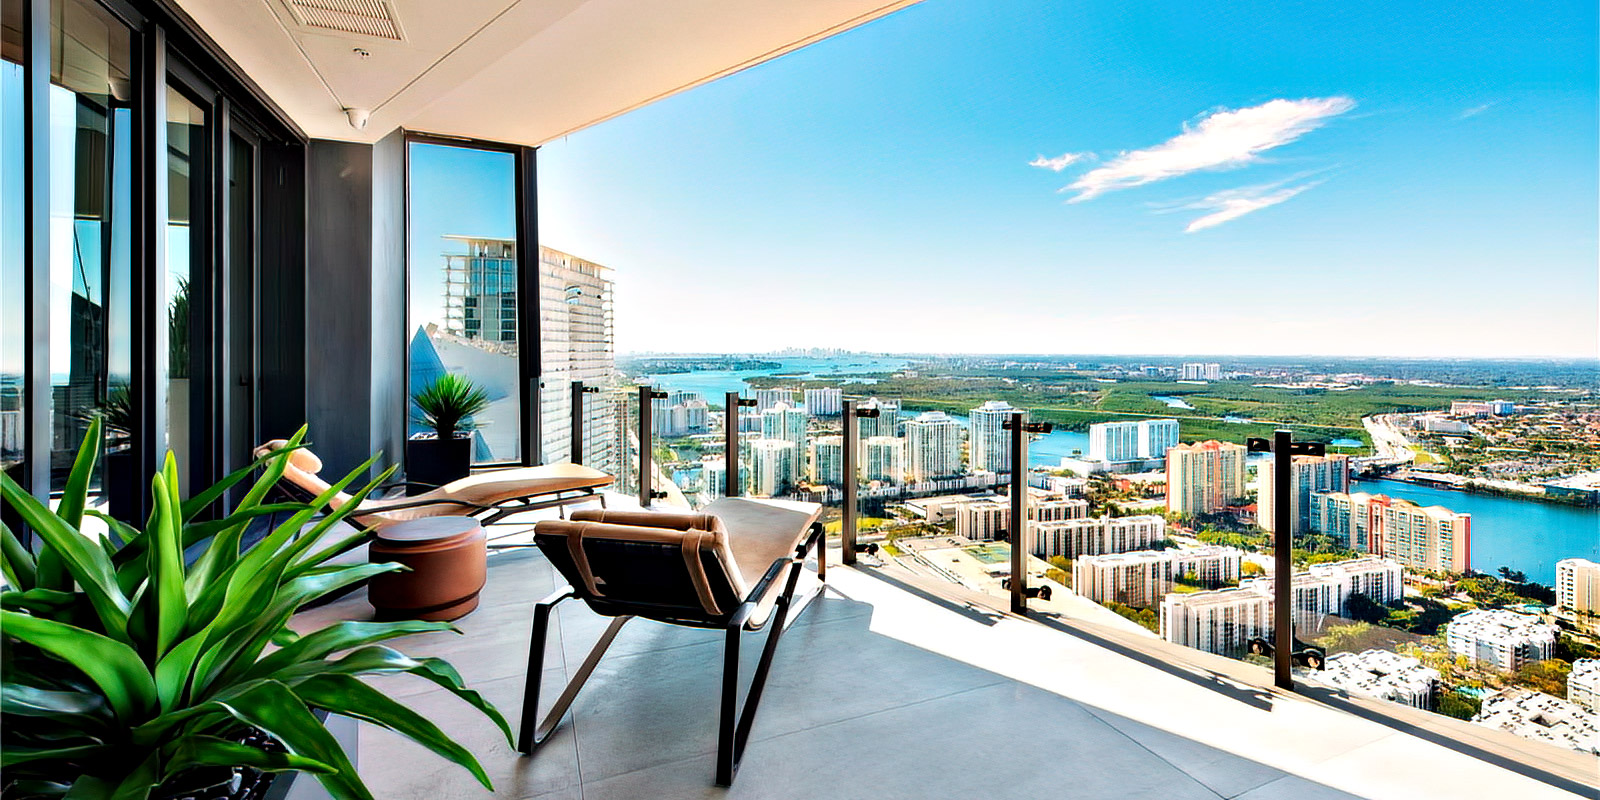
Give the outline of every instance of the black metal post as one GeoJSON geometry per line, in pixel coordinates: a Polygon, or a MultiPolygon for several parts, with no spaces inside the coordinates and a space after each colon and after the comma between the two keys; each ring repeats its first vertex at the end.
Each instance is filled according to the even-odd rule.
{"type": "Polygon", "coordinates": [[[1011,432],[1011,472],[1010,525],[1011,569],[1010,584],[1012,613],[1023,614],[1027,613],[1026,536],[1026,471],[1023,467],[1027,462],[1027,429],[1024,411],[1014,411],[1006,426],[1011,432]]]}
{"type": "Polygon", "coordinates": [[[724,430],[725,460],[724,497],[738,497],[742,491],[742,482],[740,478],[739,450],[740,444],[740,409],[757,405],[755,400],[742,398],[739,392],[726,392],[725,396],[724,411],[725,419],[724,430]]]}
{"type": "Polygon", "coordinates": [[[640,451],[638,485],[640,507],[649,508],[654,500],[666,494],[654,491],[652,486],[653,470],[652,462],[653,456],[653,399],[666,399],[666,393],[657,391],[651,386],[641,385],[639,389],[639,428],[638,435],[640,451]]]}
{"type": "Polygon", "coordinates": [[[598,387],[586,387],[582,381],[572,381],[570,389],[571,395],[571,428],[570,463],[581,465],[584,459],[584,422],[586,409],[585,394],[598,393],[598,387]]]}
{"type": "Polygon", "coordinates": [[[1291,670],[1293,650],[1292,601],[1292,585],[1293,577],[1291,516],[1292,468],[1292,432],[1278,429],[1274,434],[1273,448],[1274,479],[1273,484],[1274,512],[1273,516],[1274,534],[1274,683],[1278,688],[1292,690],[1293,686],[1291,670]]]}
{"type": "Polygon", "coordinates": [[[845,398],[842,402],[843,443],[842,474],[841,560],[843,564],[850,565],[856,562],[858,483],[857,451],[859,436],[859,422],[857,416],[857,400],[845,398]]]}

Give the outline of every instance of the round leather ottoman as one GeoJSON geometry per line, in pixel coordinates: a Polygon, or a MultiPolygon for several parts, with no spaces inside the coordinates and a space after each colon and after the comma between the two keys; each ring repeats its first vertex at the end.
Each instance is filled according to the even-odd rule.
{"type": "Polygon", "coordinates": [[[411,570],[381,574],[371,579],[368,590],[369,598],[379,619],[415,619],[431,621],[446,621],[458,619],[476,608],[486,579],[486,535],[478,521],[467,517],[432,517],[398,523],[379,531],[369,546],[369,561],[374,562],[400,562],[411,570]]]}

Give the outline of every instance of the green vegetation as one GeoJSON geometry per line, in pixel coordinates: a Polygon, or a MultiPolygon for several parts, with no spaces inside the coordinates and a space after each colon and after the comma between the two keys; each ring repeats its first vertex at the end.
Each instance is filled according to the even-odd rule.
{"type": "Polygon", "coordinates": [[[1514,605],[1535,604],[1551,605],[1555,602],[1553,589],[1532,583],[1517,583],[1486,575],[1463,578],[1456,583],[1457,590],[1471,597],[1474,602],[1483,607],[1495,608],[1514,605]]]}
{"type": "Polygon", "coordinates": [[[1569,662],[1553,658],[1527,664],[1520,668],[1509,681],[1514,685],[1560,697],[1566,697],[1567,678],[1573,666],[1569,662]]]}
{"type": "Polygon", "coordinates": [[[1436,708],[1437,713],[1458,719],[1470,721],[1479,711],[1481,707],[1481,701],[1475,698],[1464,696],[1451,691],[1446,691],[1440,695],[1436,708]]]}
{"type": "Polygon", "coordinates": [[[1112,601],[1108,601],[1103,605],[1121,616],[1139,624],[1153,632],[1159,633],[1159,617],[1153,610],[1146,608],[1136,608],[1112,601]]]}

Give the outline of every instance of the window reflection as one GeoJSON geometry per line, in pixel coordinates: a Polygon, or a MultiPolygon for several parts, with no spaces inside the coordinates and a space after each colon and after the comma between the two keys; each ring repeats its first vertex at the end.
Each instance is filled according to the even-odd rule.
{"type": "MultiPolygon", "coordinates": [[[[408,145],[410,355],[409,383],[412,394],[446,372],[460,375],[483,387],[491,405],[477,416],[473,463],[516,461],[521,457],[515,182],[515,159],[512,154],[414,142],[408,145]]],[[[427,430],[413,418],[410,433],[423,433],[427,430]]]]}
{"type": "Polygon", "coordinates": [[[26,445],[24,416],[25,302],[25,246],[24,239],[25,201],[23,177],[24,119],[21,19],[21,3],[5,3],[3,22],[3,58],[0,62],[0,286],[5,287],[0,293],[0,469],[8,469],[21,463],[26,445]]]}
{"type": "MultiPolygon", "coordinates": [[[[126,419],[125,389],[130,373],[127,318],[130,265],[130,236],[131,36],[128,29],[95,4],[65,0],[52,7],[51,89],[49,94],[50,160],[50,376],[53,412],[52,449],[52,489],[61,489],[91,417],[106,415],[109,441],[115,451],[126,446],[131,427],[126,419]]],[[[100,475],[96,475],[92,486],[101,487],[100,475]]]]}
{"type": "Polygon", "coordinates": [[[166,291],[165,306],[168,340],[167,445],[177,457],[180,489],[187,496],[193,461],[190,445],[196,407],[193,401],[195,356],[191,332],[197,309],[191,304],[192,264],[201,246],[195,225],[203,218],[197,198],[204,187],[193,179],[204,170],[205,111],[171,86],[167,90],[167,146],[168,198],[166,240],[166,291]]]}

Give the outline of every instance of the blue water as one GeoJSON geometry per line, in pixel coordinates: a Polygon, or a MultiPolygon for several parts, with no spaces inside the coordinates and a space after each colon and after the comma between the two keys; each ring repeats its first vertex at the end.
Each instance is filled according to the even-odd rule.
{"type": "Polygon", "coordinates": [[[1158,400],[1173,408],[1188,409],[1195,409],[1192,405],[1178,397],[1158,395],[1151,395],[1152,399],[1158,400]]]}
{"type": "Polygon", "coordinates": [[[781,364],[777,369],[707,371],[644,375],[641,380],[656,384],[666,389],[700,393],[708,402],[720,405],[727,392],[742,392],[750,388],[746,378],[783,373],[802,373],[794,376],[796,380],[819,378],[846,377],[846,383],[870,383],[876,380],[868,378],[851,378],[847,376],[900,370],[909,363],[906,359],[860,356],[851,356],[842,358],[796,358],[762,359],[781,364]]]}
{"type": "Polygon", "coordinates": [[[1471,563],[1474,570],[1494,574],[1502,565],[1526,573],[1531,580],[1553,586],[1556,560],[1578,557],[1600,560],[1600,508],[1571,506],[1492,495],[1478,494],[1421,486],[1393,480],[1357,481],[1355,490],[1389,495],[1425,505],[1441,505],[1454,511],[1472,514],[1471,563]]]}

